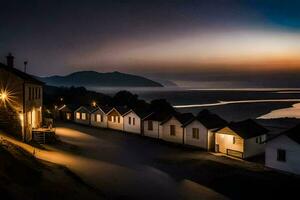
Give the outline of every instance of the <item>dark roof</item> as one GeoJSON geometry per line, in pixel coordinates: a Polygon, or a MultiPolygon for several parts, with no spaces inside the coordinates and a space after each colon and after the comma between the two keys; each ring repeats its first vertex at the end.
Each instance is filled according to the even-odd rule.
{"type": "Polygon", "coordinates": [[[196,117],[192,120],[185,124],[183,125],[186,126],[195,120],[197,120],[204,126],[208,129],[213,129],[226,127],[225,126],[229,123],[217,115],[212,113],[209,111],[205,109],[205,110],[200,111],[196,117]]]}
{"type": "Polygon", "coordinates": [[[267,133],[268,131],[268,130],[254,121],[250,119],[248,119],[243,121],[237,122],[232,122],[228,124],[228,127],[241,137],[245,139],[249,139],[250,138],[259,136],[267,133]]]}
{"type": "Polygon", "coordinates": [[[27,82],[41,85],[43,85],[45,84],[41,81],[28,74],[17,69],[13,67],[7,67],[9,66],[2,64],[4,63],[0,63],[0,68],[5,70],[16,75],[17,76],[21,78],[27,82]]]}
{"type": "Polygon", "coordinates": [[[111,112],[112,107],[105,105],[99,105],[99,107],[106,115],[110,110],[111,112]]]}
{"type": "Polygon", "coordinates": [[[80,106],[75,110],[77,110],[82,107],[83,108],[84,108],[90,113],[91,113],[96,109],[98,108],[94,107],[93,107],[89,105],[87,106],[80,106]]]}
{"type": "Polygon", "coordinates": [[[140,109],[133,109],[133,112],[137,114],[141,119],[143,119],[148,116],[152,113],[150,110],[140,109]]]}
{"type": "Polygon", "coordinates": [[[174,117],[183,125],[194,119],[194,115],[191,113],[177,113],[173,114],[169,115],[170,116],[166,118],[161,124],[161,125],[168,121],[173,117],[174,117]]]}
{"type": "Polygon", "coordinates": [[[122,115],[123,115],[130,111],[131,110],[127,107],[119,106],[115,106],[117,107],[113,107],[122,115]]]}
{"type": "Polygon", "coordinates": [[[81,106],[79,106],[75,104],[68,104],[64,106],[59,109],[61,111],[66,111],[64,112],[68,111],[72,111],[73,112],[80,107],[81,106]]]}
{"type": "Polygon", "coordinates": [[[157,121],[161,122],[163,121],[170,116],[170,113],[162,112],[155,112],[151,114],[144,119],[145,120],[157,121]]]}
{"type": "Polygon", "coordinates": [[[292,128],[287,130],[280,134],[281,135],[285,135],[299,144],[300,144],[300,124],[298,124],[298,125],[292,128]]]}

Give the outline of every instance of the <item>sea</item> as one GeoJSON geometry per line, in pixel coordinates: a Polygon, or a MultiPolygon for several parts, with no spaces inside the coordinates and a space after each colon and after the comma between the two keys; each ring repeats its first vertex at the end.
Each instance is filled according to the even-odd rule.
{"type": "Polygon", "coordinates": [[[255,119],[265,119],[288,118],[300,118],[300,88],[249,88],[209,89],[188,88],[176,87],[172,87],[154,88],[150,87],[144,88],[127,87],[121,88],[112,88],[108,87],[102,88],[90,87],[88,89],[104,93],[110,95],[114,95],[117,91],[126,90],[138,95],[140,98],[149,102],[155,99],[165,99],[173,105],[179,112],[189,112],[196,114],[203,109],[207,109],[219,115],[228,121],[238,121],[250,118],[255,119]]]}

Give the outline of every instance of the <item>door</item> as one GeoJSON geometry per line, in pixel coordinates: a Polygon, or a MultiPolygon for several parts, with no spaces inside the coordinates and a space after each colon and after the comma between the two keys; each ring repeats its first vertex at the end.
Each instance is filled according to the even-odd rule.
{"type": "Polygon", "coordinates": [[[215,144],[215,152],[219,152],[219,144],[215,144]]]}

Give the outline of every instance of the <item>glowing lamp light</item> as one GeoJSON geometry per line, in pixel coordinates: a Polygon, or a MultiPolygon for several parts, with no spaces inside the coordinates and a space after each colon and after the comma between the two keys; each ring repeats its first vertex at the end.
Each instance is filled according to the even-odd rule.
{"type": "Polygon", "coordinates": [[[93,108],[94,106],[95,108],[97,104],[94,100],[92,103],[93,108]]]}
{"type": "Polygon", "coordinates": [[[2,92],[1,94],[0,92],[0,98],[2,101],[6,101],[8,97],[7,98],[7,93],[6,92],[2,92]]]}

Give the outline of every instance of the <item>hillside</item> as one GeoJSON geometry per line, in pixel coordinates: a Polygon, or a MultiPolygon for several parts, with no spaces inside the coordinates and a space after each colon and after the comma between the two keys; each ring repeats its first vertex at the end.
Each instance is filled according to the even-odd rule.
{"type": "Polygon", "coordinates": [[[104,199],[103,195],[93,188],[89,186],[76,175],[65,167],[51,163],[39,160],[34,157],[17,146],[5,140],[0,139],[0,187],[1,199],[10,200],[31,200],[35,199],[54,200],[62,199],[66,200],[70,199],[74,200],[85,199],[93,200],[94,199],[104,199]]]}
{"type": "Polygon", "coordinates": [[[117,72],[101,73],[93,71],[80,71],[64,76],[37,77],[38,79],[44,82],[49,85],[58,86],[82,86],[89,87],[87,86],[100,87],[164,87],[159,83],[143,77],[134,75],[117,72]]]}

